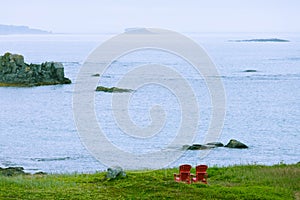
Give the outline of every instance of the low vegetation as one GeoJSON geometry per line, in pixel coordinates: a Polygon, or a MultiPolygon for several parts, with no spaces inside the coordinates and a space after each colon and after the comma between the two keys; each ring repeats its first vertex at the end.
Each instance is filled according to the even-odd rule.
{"type": "Polygon", "coordinates": [[[178,183],[173,180],[173,173],[177,173],[179,169],[166,169],[151,171],[127,171],[127,176],[119,179],[109,180],[105,178],[106,172],[101,172],[93,174],[70,174],[32,175],[0,176],[0,199],[273,199],[300,199],[300,163],[289,165],[281,164],[273,166],[247,165],[248,166],[214,167],[209,167],[208,171],[209,177],[207,185],[201,183],[191,184],[178,183]]]}

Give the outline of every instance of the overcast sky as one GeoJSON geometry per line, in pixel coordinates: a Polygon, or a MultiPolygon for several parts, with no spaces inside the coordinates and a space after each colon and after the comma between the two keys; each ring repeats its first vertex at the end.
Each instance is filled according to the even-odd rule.
{"type": "Polygon", "coordinates": [[[129,27],[143,27],[164,28],[182,32],[300,32],[300,0],[189,0],[7,0],[1,1],[0,24],[17,25],[25,25],[50,31],[57,32],[72,33],[70,32],[81,33],[120,32],[129,27]]]}

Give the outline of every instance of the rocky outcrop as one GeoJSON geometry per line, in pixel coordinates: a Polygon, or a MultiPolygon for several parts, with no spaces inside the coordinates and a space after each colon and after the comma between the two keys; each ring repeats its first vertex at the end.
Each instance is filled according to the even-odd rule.
{"type": "Polygon", "coordinates": [[[248,148],[248,146],[241,142],[237,140],[233,139],[232,139],[227,143],[229,144],[225,145],[225,147],[232,148],[248,148]]]}
{"type": "Polygon", "coordinates": [[[21,175],[25,175],[26,173],[24,172],[24,168],[22,167],[15,167],[1,168],[0,166],[0,175],[5,176],[10,176],[21,175]]]}
{"type": "Polygon", "coordinates": [[[28,64],[24,62],[24,58],[22,55],[6,53],[2,56],[0,56],[0,86],[33,86],[46,85],[65,84],[69,84],[72,82],[68,78],[64,77],[64,68],[62,64],[57,62],[47,62],[40,64],[28,64]]]}
{"type": "Polygon", "coordinates": [[[203,150],[215,148],[220,147],[237,148],[241,149],[244,148],[248,148],[248,146],[237,140],[233,139],[231,139],[228,143],[228,144],[224,146],[223,143],[219,142],[212,142],[205,144],[197,144],[187,145],[183,145],[182,149],[185,150],[203,150]]]}
{"type": "Polygon", "coordinates": [[[219,147],[223,147],[224,145],[220,142],[209,142],[211,143],[203,144],[199,144],[185,145],[184,144],[183,149],[190,150],[203,150],[219,147]]]}
{"type": "Polygon", "coordinates": [[[108,88],[109,87],[98,86],[96,89],[96,91],[99,91],[111,93],[120,93],[127,92],[131,92],[134,90],[121,88],[114,87],[108,88]]]}

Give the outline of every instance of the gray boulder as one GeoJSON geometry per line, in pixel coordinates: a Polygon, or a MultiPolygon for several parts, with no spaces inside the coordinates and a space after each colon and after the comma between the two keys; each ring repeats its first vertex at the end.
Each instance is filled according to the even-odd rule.
{"type": "Polygon", "coordinates": [[[248,146],[241,142],[237,140],[233,139],[232,139],[227,143],[229,144],[225,145],[225,147],[232,148],[248,148],[248,146]]]}
{"type": "Polygon", "coordinates": [[[116,167],[112,167],[107,169],[107,171],[106,178],[109,179],[115,179],[121,177],[126,177],[126,174],[121,167],[117,166],[116,167]]]}

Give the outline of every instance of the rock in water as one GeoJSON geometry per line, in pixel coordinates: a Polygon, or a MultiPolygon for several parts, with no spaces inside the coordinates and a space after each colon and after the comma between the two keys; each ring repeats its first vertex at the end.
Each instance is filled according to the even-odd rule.
{"type": "Polygon", "coordinates": [[[114,87],[108,88],[110,87],[97,86],[96,91],[106,92],[111,93],[120,93],[127,92],[131,92],[134,90],[121,88],[114,87]]]}
{"type": "Polygon", "coordinates": [[[257,70],[251,69],[247,69],[247,70],[242,71],[244,72],[257,72],[257,70]]]}
{"type": "Polygon", "coordinates": [[[190,146],[188,145],[184,145],[183,148],[187,150],[204,150],[214,148],[217,146],[213,145],[208,145],[198,144],[194,144],[190,146]]]}
{"type": "Polygon", "coordinates": [[[248,148],[248,146],[239,141],[235,140],[236,139],[232,139],[228,142],[227,146],[226,144],[225,147],[232,148],[248,148]]]}
{"type": "Polygon", "coordinates": [[[24,172],[24,168],[22,167],[15,167],[1,168],[0,166],[0,175],[7,176],[21,175],[25,175],[26,173],[24,172]]]}
{"type": "Polygon", "coordinates": [[[208,145],[212,145],[216,147],[224,147],[224,144],[220,142],[212,142],[205,144],[208,145]]]}
{"type": "Polygon", "coordinates": [[[28,64],[24,62],[24,58],[22,55],[6,53],[2,56],[0,56],[0,86],[33,86],[46,85],[65,84],[69,84],[72,82],[68,78],[64,77],[64,68],[62,64],[57,62],[47,62],[40,64],[28,64]]]}
{"type": "Polygon", "coordinates": [[[112,167],[107,169],[107,173],[106,178],[109,179],[115,179],[119,177],[126,177],[126,174],[121,167],[117,166],[118,167],[112,167]]]}

